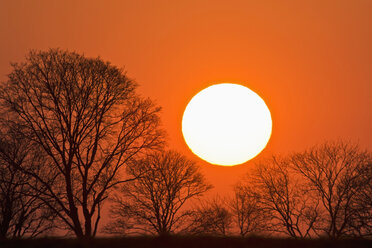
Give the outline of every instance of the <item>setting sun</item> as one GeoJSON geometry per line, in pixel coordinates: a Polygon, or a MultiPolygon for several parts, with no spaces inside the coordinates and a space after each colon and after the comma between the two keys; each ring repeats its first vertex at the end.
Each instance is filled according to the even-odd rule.
{"type": "Polygon", "coordinates": [[[264,101],[253,91],[241,85],[228,83],[211,85],[194,96],[188,104],[184,112],[182,122],[182,131],[187,144],[194,154],[210,163],[227,166],[237,165],[245,162],[251,159],[260,153],[265,147],[271,136],[272,124],[271,115],[269,110],[264,101]]]}

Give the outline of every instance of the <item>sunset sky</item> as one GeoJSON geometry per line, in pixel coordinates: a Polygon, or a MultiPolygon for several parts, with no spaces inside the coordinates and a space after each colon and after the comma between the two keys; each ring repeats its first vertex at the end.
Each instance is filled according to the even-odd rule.
{"type": "Polygon", "coordinates": [[[307,1],[221,0],[137,1],[36,1],[0,0],[0,80],[5,80],[11,68],[8,63],[21,61],[30,49],[44,50],[57,47],[84,54],[90,57],[100,57],[127,71],[127,75],[139,83],[139,93],[154,100],[162,107],[162,123],[168,133],[169,147],[178,150],[200,164],[206,177],[215,187],[215,192],[225,193],[231,190],[231,186],[247,171],[252,163],[271,154],[286,154],[293,151],[299,151],[327,140],[345,139],[357,142],[364,148],[372,149],[372,0],[307,1]],[[253,90],[263,98],[271,111],[273,126],[272,136],[265,150],[253,160],[245,164],[227,168],[208,164],[191,153],[184,141],[181,130],[182,114],[191,98],[201,90],[213,84],[222,82],[239,83],[253,90]]]}

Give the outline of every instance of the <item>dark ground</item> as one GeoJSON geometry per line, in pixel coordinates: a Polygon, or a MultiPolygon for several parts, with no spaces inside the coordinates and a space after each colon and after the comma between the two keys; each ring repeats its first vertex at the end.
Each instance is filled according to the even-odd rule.
{"type": "Polygon", "coordinates": [[[218,237],[182,237],[172,236],[163,238],[155,237],[142,237],[120,238],[97,238],[92,240],[60,239],[54,239],[50,238],[46,239],[24,240],[6,240],[0,241],[0,247],[8,248],[20,248],[27,247],[34,248],[38,247],[53,248],[87,248],[85,247],[99,248],[103,247],[114,248],[124,247],[129,248],[184,248],[233,248],[237,247],[252,248],[269,248],[273,247],[278,248],[304,248],[331,247],[344,248],[359,247],[372,248],[372,240],[354,240],[350,239],[338,240],[329,240],[325,239],[307,240],[282,239],[254,238],[234,238],[230,237],[226,238],[218,237]]]}

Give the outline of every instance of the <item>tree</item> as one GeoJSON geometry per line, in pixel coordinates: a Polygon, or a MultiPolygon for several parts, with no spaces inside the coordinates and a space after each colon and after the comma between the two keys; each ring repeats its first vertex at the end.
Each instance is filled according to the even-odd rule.
{"type": "Polygon", "coordinates": [[[43,190],[42,185],[35,183],[33,179],[29,175],[25,175],[19,168],[19,165],[26,166],[35,173],[39,173],[40,165],[44,162],[41,158],[43,157],[38,149],[26,142],[13,130],[3,126],[0,135],[0,238],[6,238],[35,237],[48,231],[53,227],[53,221],[55,216],[46,207],[46,206],[38,197],[39,192],[43,190]],[[33,190],[37,186],[38,191],[33,190]],[[34,187],[29,187],[31,183],[34,187]]]}
{"type": "Polygon", "coordinates": [[[180,154],[174,151],[166,151],[149,154],[145,159],[135,161],[131,166],[127,167],[127,173],[131,176],[138,179],[127,183],[122,186],[120,190],[121,194],[114,199],[114,205],[111,211],[112,217],[115,221],[106,227],[106,231],[112,233],[123,233],[133,231],[163,235],[167,235],[179,229],[189,212],[187,211],[181,211],[186,202],[192,198],[200,196],[211,188],[211,185],[207,184],[204,178],[196,164],[180,154]]]}
{"type": "Polygon", "coordinates": [[[358,172],[359,176],[356,183],[358,189],[355,193],[352,206],[352,214],[349,223],[351,227],[351,231],[354,236],[369,238],[372,238],[372,163],[366,163],[358,168],[358,172]]]}
{"type": "Polygon", "coordinates": [[[235,223],[239,230],[239,234],[243,237],[250,234],[255,234],[266,231],[267,227],[266,223],[269,219],[265,210],[260,203],[259,197],[255,191],[250,185],[243,185],[238,183],[238,184],[234,186],[234,195],[230,202],[230,206],[233,218],[235,223]]]}
{"type": "Polygon", "coordinates": [[[349,235],[352,230],[354,221],[354,227],[361,225],[359,228],[371,226],[370,184],[371,176],[370,166],[372,159],[371,155],[368,151],[363,151],[356,145],[341,141],[336,142],[326,143],[312,148],[304,152],[296,154],[292,156],[292,162],[294,169],[302,175],[306,179],[311,191],[315,191],[325,213],[322,217],[322,221],[318,223],[317,228],[331,238],[338,238],[349,235]],[[362,214],[361,210],[368,215],[357,219],[357,215],[362,214]],[[359,225],[355,223],[359,219],[359,225]]]}
{"type": "Polygon", "coordinates": [[[40,198],[63,222],[78,238],[91,237],[96,234],[101,215],[101,206],[114,186],[131,179],[123,175],[123,169],[130,160],[140,156],[147,151],[157,148],[163,144],[163,132],[158,129],[160,108],[156,107],[149,99],[141,99],[135,92],[137,85],[126,77],[123,71],[100,59],[91,59],[75,53],[54,49],[44,52],[30,52],[24,63],[12,64],[13,70],[8,77],[8,81],[1,84],[0,97],[3,109],[15,116],[12,125],[21,126],[25,142],[30,142],[38,145],[48,157],[51,162],[41,170],[48,171],[48,177],[54,177],[53,183],[43,177],[23,167],[21,169],[47,189],[40,194],[40,198]]]}
{"type": "Polygon", "coordinates": [[[232,226],[232,215],[226,203],[220,197],[216,197],[209,201],[200,202],[199,206],[195,207],[195,209],[190,212],[189,221],[190,222],[186,230],[187,233],[194,235],[213,235],[224,236],[228,235],[229,231],[232,226]]]}
{"type": "Polygon", "coordinates": [[[257,198],[262,209],[267,213],[268,219],[267,223],[270,223],[269,231],[284,233],[294,238],[307,238],[315,235],[314,224],[319,219],[318,207],[318,203],[311,194],[308,194],[305,185],[302,184],[301,178],[298,178],[291,168],[290,159],[275,156],[271,159],[265,160],[258,163],[252,172],[246,178],[243,185],[246,185],[246,189],[249,189],[248,194],[254,194],[257,198]]]}

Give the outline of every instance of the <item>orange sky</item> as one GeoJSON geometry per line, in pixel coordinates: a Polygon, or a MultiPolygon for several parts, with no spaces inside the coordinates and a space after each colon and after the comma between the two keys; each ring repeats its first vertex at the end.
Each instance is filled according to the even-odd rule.
{"type": "Polygon", "coordinates": [[[145,96],[150,97],[163,107],[162,117],[163,123],[169,134],[169,145],[200,163],[207,178],[216,187],[215,192],[227,193],[237,180],[249,167],[252,162],[231,168],[210,165],[194,156],[184,143],[181,131],[182,114],[187,103],[197,92],[214,83],[225,82],[240,83],[255,91],[265,100],[271,111],[273,120],[273,134],[268,146],[257,159],[273,153],[285,153],[300,150],[325,140],[344,138],[359,142],[364,147],[372,149],[372,0],[298,1],[201,0],[105,1],[36,1],[0,0],[0,80],[4,80],[10,69],[9,61],[21,61],[29,49],[44,49],[55,47],[76,51],[92,57],[99,56],[128,71],[128,75],[140,83],[139,91],[145,96]]]}

